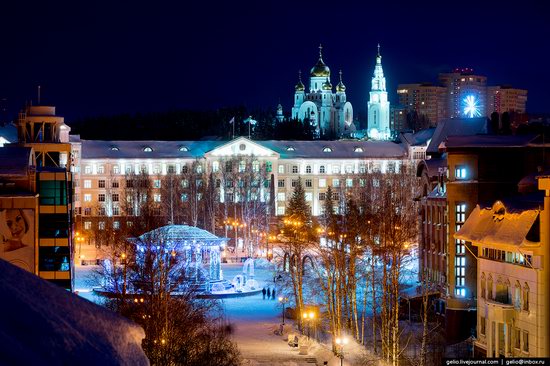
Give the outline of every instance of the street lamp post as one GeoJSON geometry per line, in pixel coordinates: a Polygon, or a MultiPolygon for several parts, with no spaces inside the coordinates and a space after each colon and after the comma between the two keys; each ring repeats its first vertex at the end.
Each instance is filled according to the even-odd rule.
{"type": "Polygon", "coordinates": [[[341,366],[343,366],[344,354],[344,346],[348,343],[348,339],[345,337],[339,337],[335,339],[336,344],[339,346],[339,357],[341,361],[341,366]]]}
{"type": "Polygon", "coordinates": [[[307,323],[308,335],[308,340],[310,339],[311,323],[314,319],[315,317],[315,313],[312,311],[308,312],[304,312],[303,314],[303,318],[306,322],[307,323]]]}
{"type": "Polygon", "coordinates": [[[282,323],[284,326],[285,322],[285,305],[288,301],[288,297],[286,297],[280,296],[278,299],[281,304],[282,302],[283,307],[282,312],[282,323]]]}

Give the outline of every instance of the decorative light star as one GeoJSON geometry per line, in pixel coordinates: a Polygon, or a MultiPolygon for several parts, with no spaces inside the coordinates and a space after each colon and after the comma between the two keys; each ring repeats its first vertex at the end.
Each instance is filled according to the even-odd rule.
{"type": "Polygon", "coordinates": [[[480,117],[481,113],[479,103],[477,99],[473,95],[469,95],[463,100],[464,104],[464,108],[463,111],[465,115],[469,118],[480,117]]]}

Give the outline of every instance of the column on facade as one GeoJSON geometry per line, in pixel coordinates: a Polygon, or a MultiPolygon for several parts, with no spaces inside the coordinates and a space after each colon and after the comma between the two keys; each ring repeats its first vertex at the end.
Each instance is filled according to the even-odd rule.
{"type": "Polygon", "coordinates": [[[493,339],[493,332],[494,322],[490,321],[491,322],[486,322],[488,323],[486,329],[486,348],[487,346],[486,353],[486,357],[490,359],[493,355],[492,356],[492,351],[493,345],[492,347],[493,339]]]}
{"type": "Polygon", "coordinates": [[[494,339],[493,339],[495,347],[495,357],[499,357],[500,349],[499,350],[500,342],[500,336],[499,327],[500,323],[498,322],[494,322],[495,327],[494,332],[494,339]]]}
{"type": "Polygon", "coordinates": [[[510,324],[508,323],[504,323],[504,333],[505,351],[505,357],[507,357],[508,356],[510,352],[509,347],[510,328],[510,324]]]}

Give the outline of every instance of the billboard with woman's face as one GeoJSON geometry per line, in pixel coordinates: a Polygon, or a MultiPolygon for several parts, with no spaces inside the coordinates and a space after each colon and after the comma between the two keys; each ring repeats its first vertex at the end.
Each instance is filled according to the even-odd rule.
{"type": "Polygon", "coordinates": [[[0,241],[1,245],[0,254],[1,258],[13,264],[30,272],[34,272],[34,260],[35,256],[34,239],[34,210],[30,209],[0,209],[0,241]]]}

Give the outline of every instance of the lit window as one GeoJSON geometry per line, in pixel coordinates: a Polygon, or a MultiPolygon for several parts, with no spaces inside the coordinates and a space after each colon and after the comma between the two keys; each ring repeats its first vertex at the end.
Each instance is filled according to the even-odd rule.
{"type": "Polygon", "coordinates": [[[154,174],[158,175],[159,174],[161,173],[161,166],[159,164],[155,164],[153,170],[154,174]]]}
{"type": "Polygon", "coordinates": [[[347,179],[346,180],[346,187],[353,187],[353,179],[349,178],[347,179]]]}
{"type": "Polygon", "coordinates": [[[91,180],[84,180],[84,188],[91,188],[91,180]]]}
{"type": "Polygon", "coordinates": [[[313,193],[311,192],[306,192],[305,195],[305,200],[308,201],[312,201],[313,199],[313,193]]]}
{"type": "Polygon", "coordinates": [[[324,153],[328,153],[332,152],[332,148],[328,147],[324,147],[323,150],[324,153]]]}
{"type": "Polygon", "coordinates": [[[285,201],[285,193],[283,192],[279,192],[277,195],[277,200],[280,201],[285,201]]]}
{"type": "Polygon", "coordinates": [[[101,166],[98,166],[98,174],[104,174],[105,172],[104,166],[103,165],[99,165],[101,166]]]}
{"type": "Polygon", "coordinates": [[[364,152],[363,148],[361,147],[355,147],[354,150],[355,153],[360,153],[364,152]]]}
{"type": "Polygon", "coordinates": [[[347,174],[351,174],[353,171],[353,166],[351,165],[346,165],[345,168],[345,170],[347,174]]]}
{"type": "Polygon", "coordinates": [[[340,172],[340,166],[338,165],[333,165],[332,168],[332,173],[335,174],[339,174],[340,172]]]}
{"type": "Polygon", "coordinates": [[[179,149],[180,152],[188,152],[189,150],[190,149],[186,146],[180,146],[179,149]]]}
{"type": "Polygon", "coordinates": [[[278,165],[278,173],[280,174],[284,174],[285,171],[284,166],[285,165],[278,165]]]}
{"type": "Polygon", "coordinates": [[[161,180],[157,180],[159,179],[153,181],[153,188],[161,188],[161,180]]]}
{"type": "Polygon", "coordinates": [[[326,186],[326,179],[322,178],[320,179],[319,180],[319,188],[325,188],[326,186]]]}
{"type": "Polygon", "coordinates": [[[284,215],[285,213],[285,209],[284,205],[283,207],[278,206],[277,209],[277,215],[280,216],[284,215]]]}
{"type": "Polygon", "coordinates": [[[196,169],[196,173],[201,174],[202,172],[202,166],[201,164],[197,164],[196,169]]]}
{"type": "Polygon", "coordinates": [[[527,353],[529,353],[529,335],[528,331],[523,330],[523,351],[527,353]]]}
{"type": "Polygon", "coordinates": [[[113,169],[113,174],[120,174],[120,169],[119,165],[114,165],[112,169],[113,169]]]}
{"type": "Polygon", "coordinates": [[[86,216],[90,216],[91,214],[91,208],[89,207],[85,207],[84,210],[84,215],[86,216]]]}
{"type": "Polygon", "coordinates": [[[151,152],[154,150],[150,147],[144,147],[143,150],[145,152],[151,152]]]}
{"type": "Polygon", "coordinates": [[[254,161],[252,164],[252,168],[253,172],[259,172],[260,170],[260,162],[258,161],[254,161]]]}
{"type": "Polygon", "coordinates": [[[335,187],[339,187],[340,185],[340,180],[338,179],[333,179],[332,182],[332,186],[335,187]]]}
{"type": "Polygon", "coordinates": [[[220,165],[218,161],[214,161],[212,164],[212,171],[215,173],[219,171],[219,169],[220,165]]]}
{"type": "Polygon", "coordinates": [[[91,199],[92,195],[90,194],[84,194],[84,201],[87,202],[91,202],[92,198],[91,199]]]}
{"type": "Polygon", "coordinates": [[[92,222],[90,221],[85,221],[84,224],[84,229],[87,230],[91,230],[92,224],[92,222]]]}
{"type": "Polygon", "coordinates": [[[85,174],[92,174],[92,167],[88,165],[86,166],[85,166],[84,170],[85,174]]]}
{"type": "Polygon", "coordinates": [[[98,225],[99,230],[105,230],[105,223],[104,221],[100,221],[98,225]]]}
{"type": "Polygon", "coordinates": [[[460,297],[464,297],[466,293],[465,285],[466,267],[466,256],[456,256],[455,259],[455,295],[460,297]]]}
{"type": "Polygon", "coordinates": [[[154,194],[154,202],[161,202],[161,194],[154,194]]]}
{"type": "Polygon", "coordinates": [[[118,221],[114,221],[113,223],[113,227],[116,231],[117,230],[120,228],[120,222],[118,221]]]}
{"type": "Polygon", "coordinates": [[[481,335],[485,335],[486,333],[486,321],[485,317],[481,316],[480,319],[480,333],[481,335]]]}
{"type": "Polygon", "coordinates": [[[456,166],[455,171],[455,179],[466,179],[467,174],[466,169],[466,167],[462,166],[456,166]]]}

